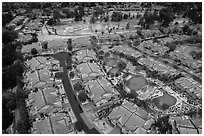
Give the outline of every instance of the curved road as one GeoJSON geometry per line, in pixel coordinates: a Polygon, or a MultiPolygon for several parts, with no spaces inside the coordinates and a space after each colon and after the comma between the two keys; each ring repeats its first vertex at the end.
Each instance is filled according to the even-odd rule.
{"type": "Polygon", "coordinates": [[[53,54],[42,54],[37,56],[51,56],[55,59],[60,61],[60,66],[63,67],[63,72],[61,74],[62,81],[65,91],[67,97],[74,113],[78,121],[80,121],[82,123],[84,130],[87,134],[100,134],[100,132],[94,127],[91,129],[89,129],[87,125],[82,118],[80,114],[83,113],[83,112],[79,103],[76,97],[73,89],[72,88],[72,84],[71,86],[69,75],[67,73],[66,64],[65,62],[69,56],[69,52],[67,52],[63,51],[65,52],[60,52],[53,54]]]}

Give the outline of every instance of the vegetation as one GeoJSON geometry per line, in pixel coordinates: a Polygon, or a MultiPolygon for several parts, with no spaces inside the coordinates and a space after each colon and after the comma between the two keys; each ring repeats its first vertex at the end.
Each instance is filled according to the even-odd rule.
{"type": "Polygon", "coordinates": [[[37,49],[36,48],[32,48],[31,51],[32,56],[33,55],[37,55],[38,53],[37,49]]]}
{"type": "Polygon", "coordinates": [[[81,121],[77,121],[75,124],[75,129],[80,132],[83,130],[83,125],[81,121]]]}
{"type": "Polygon", "coordinates": [[[127,64],[123,61],[119,61],[117,65],[118,67],[121,71],[125,69],[127,66],[127,64]]]}
{"type": "Polygon", "coordinates": [[[19,112],[20,116],[20,118],[17,123],[17,129],[18,133],[23,134],[28,134],[29,128],[30,130],[31,125],[28,113],[26,107],[25,99],[29,98],[28,97],[28,94],[26,93],[25,92],[20,86],[17,86],[16,95],[17,111],[15,112],[19,112]]]}
{"type": "MultiPolygon", "coordinates": [[[[2,67],[3,65],[2,72],[2,90],[3,88],[2,95],[2,114],[3,120],[2,129],[5,130],[13,123],[13,120],[14,116],[12,111],[18,109],[19,101],[19,97],[21,97],[24,92],[19,96],[19,95],[15,94],[18,92],[11,92],[10,89],[14,89],[17,85],[23,87],[24,83],[20,81],[23,75],[24,69],[25,71],[24,59],[22,53],[21,54],[22,43],[16,40],[18,37],[18,32],[17,32],[13,30],[9,30],[4,27],[3,26],[2,35],[2,67]]],[[[4,21],[7,22],[6,18],[4,21]]],[[[26,125],[25,122],[22,124],[26,125]]],[[[27,112],[25,109],[25,113],[27,112]]],[[[25,99],[21,100],[24,101],[25,99]]],[[[19,133],[21,133],[20,130],[19,133]]]]}
{"type": "Polygon", "coordinates": [[[170,25],[168,24],[173,21],[174,17],[171,11],[169,10],[171,9],[165,8],[164,8],[160,10],[159,15],[159,22],[163,23],[162,24],[162,26],[166,27],[170,25]]]}
{"type": "Polygon", "coordinates": [[[78,92],[84,89],[83,85],[81,85],[83,84],[78,82],[73,85],[74,90],[76,90],[78,92]]]}
{"type": "Polygon", "coordinates": [[[47,41],[43,41],[41,44],[43,50],[47,50],[48,48],[48,42],[47,41]]]}
{"type": "Polygon", "coordinates": [[[88,96],[84,90],[80,91],[79,92],[78,97],[79,99],[82,103],[86,101],[88,98],[88,96]]]}
{"type": "Polygon", "coordinates": [[[122,20],[123,19],[123,15],[122,12],[113,12],[112,16],[111,17],[111,21],[118,22],[122,20]]]}
{"type": "Polygon", "coordinates": [[[70,37],[67,42],[69,52],[70,51],[74,50],[73,49],[72,40],[70,37]]]}
{"type": "Polygon", "coordinates": [[[157,15],[155,11],[155,13],[151,13],[147,10],[146,10],[143,16],[144,17],[141,17],[139,22],[138,25],[140,25],[146,29],[149,29],[150,25],[153,25],[154,23],[154,21],[158,20],[158,15],[157,15]]]}
{"type": "MultiPolygon", "coordinates": [[[[123,19],[132,19],[136,16],[132,13],[126,14],[128,13],[120,12],[115,10],[109,19],[108,12],[109,8],[121,8],[120,6],[125,4],[117,3],[107,3],[103,2],[99,3],[84,3],[80,2],[66,3],[38,2],[26,3],[4,2],[2,5],[2,62],[2,129],[5,130],[14,122],[15,127],[20,134],[24,134],[28,133],[31,126],[28,113],[27,112],[25,100],[28,96],[26,91],[22,89],[24,87],[23,74],[26,68],[24,63],[27,53],[24,57],[21,51],[23,45],[31,44],[34,42],[38,42],[37,33],[29,34],[33,37],[23,43],[19,42],[19,35],[15,28],[21,24],[24,29],[26,25],[22,24],[24,21],[17,21],[13,25],[10,23],[15,17],[22,16],[28,17],[30,22],[31,21],[39,18],[35,10],[38,9],[42,14],[43,18],[47,16],[48,20],[46,24],[53,27],[56,25],[60,24],[61,19],[72,18],[76,21],[83,21],[82,23],[86,24],[85,16],[91,15],[90,19],[90,23],[95,23],[97,20],[107,22],[109,21],[118,22],[118,28],[120,26],[119,22],[123,19]],[[21,116],[16,117],[16,113],[21,116]],[[21,11],[21,9],[25,9],[25,11],[21,11]]],[[[158,34],[155,32],[148,34],[143,29],[150,29],[154,28],[156,21],[160,25],[159,29],[164,35],[175,34],[184,34],[191,38],[184,40],[176,40],[172,42],[168,42],[164,45],[170,49],[162,56],[166,58],[170,58],[169,53],[175,51],[178,45],[180,44],[202,48],[202,41],[200,24],[202,24],[202,2],[191,3],[187,2],[183,3],[177,2],[179,3],[170,3],[160,10],[154,10],[153,3],[142,3],[141,6],[146,10],[143,16],[138,13],[136,17],[140,21],[137,23],[143,27],[136,33],[127,37],[120,33],[118,38],[108,40],[111,44],[110,49],[114,47],[114,45],[119,45],[121,41],[126,41],[130,47],[137,46],[141,41],[150,40],[147,38],[155,37],[152,43],[157,43],[161,42],[157,38],[158,34]],[[190,20],[184,27],[180,27],[180,23],[176,22],[172,27],[171,22],[176,18],[181,16],[190,18],[190,20]]],[[[138,63],[138,58],[125,54],[122,52],[113,52],[122,58],[124,58],[132,63],[136,71],[146,70],[146,76],[155,79],[161,80],[165,83],[172,82],[184,75],[173,75],[160,73],[138,63]]],[[[158,119],[153,125],[161,134],[172,133],[172,127],[169,121],[169,116],[158,117],[158,119]]],[[[103,40],[97,40],[97,38],[93,36],[91,41],[93,45],[91,48],[95,51],[100,62],[102,64],[101,60],[112,55],[108,52],[104,52],[98,43],[103,43],[103,40]]],[[[82,83],[76,83],[72,86],[78,95],[78,99],[83,103],[89,98],[82,83]]],[[[137,99],[137,94],[124,94],[130,99],[134,99],[133,101],[140,107],[148,110],[148,103],[143,100],[137,99]]],[[[202,51],[198,50],[194,50],[189,53],[194,60],[202,60],[202,51]]],[[[194,109],[183,114],[192,118],[198,115],[202,116],[202,109],[195,111],[194,109]]],[[[117,65],[120,71],[120,72],[126,69],[127,65],[125,61],[119,61],[117,65]]],[[[75,122],[75,130],[81,131],[85,128],[80,121],[75,122]]],[[[69,38],[67,45],[67,49],[74,54],[72,42],[69,38]]],[[[72,60],[70,56],[67,60],[67,69],[72,70],[72,60]]],[[[37,48],[32,48],[30,58],[38,54],[37,48]]],[[[48,46],[48,42],[46,41],[41,43],[42,49],[47,50],[48,46]]],[[[75,75],[74,71],[70,71],[70,77],[73,79],[75,75]]],[[[108,30],[109,36],[112,31],[117,28],[117,27],[113,27],[108,30]]],[[[130,21],[125,25],[125,29],[130,29],[130,21]]],[[[166,109],[170,106],[163,104],[160,108],[166,109]]],[[[182,60],[174,59],[176,63],[180,64],[182,60]]],[[[203,71],[201,65],[198,69],[198,73],[203,71]]],[[[118,84],[118,88],[123,89],[122,84],[118,84]]],[[[95,34],[100,31],[98,28],[94,30],[95,34]]],[[[105,31],[101,32],[102,36],[105,36],[105,31]]],[[[39,21],[44,24],[46,20],[39,21]]],[[[179,68],[176,64],[173,68],[179,68]]],[[[56,76],[61,77],[58,72],[56,76]]],[[[154,82],[150,83],[154,87],[154,82]]],[[[105,65],[102,69],[106,70],[105,65]]],[[[53,33],[49,32],[47,33],[51,34],[53,33]]],[[[96,60],[90,60],[93,62],[96,60]]]]}
{"type": "Polygon", "coordinates": [[[158,130],[160,134],[172,134],[172,126],[169,121],[169,116],[167,115],[168,116],[163,116],[158,118],[156,122],[153,124],[158,130]]]}
{"type": "Polygon", "coordinates": [[[169,52],[171,52],[175,50],[176,48],[176,44],[168,42],[164,45],[168,47],[169,47],[169,52]]]}

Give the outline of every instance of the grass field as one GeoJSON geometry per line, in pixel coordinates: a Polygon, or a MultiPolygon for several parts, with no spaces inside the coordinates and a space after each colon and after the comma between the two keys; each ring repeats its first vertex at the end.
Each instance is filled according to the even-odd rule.
{"type": "Polygon", "coordinates": [[[163,96],[159,96],[159,97],[153,99],[152,101],[156,106],[156,107],[160,109],[165,110],[172,106],[176,104],[177,100],[176,98],[171,95],[167,94],[169,93],[164,93],[164,95],[163,96]]]}
{"type": "Polygon", "coordinates": [[[136,92],[134,91],[139,91],[140,89],[146,85],[147,85],[147,80],[143,77],[139,75],[138,75],[131,77],[126,83],[126,85],[130,90],[136,92]]]}

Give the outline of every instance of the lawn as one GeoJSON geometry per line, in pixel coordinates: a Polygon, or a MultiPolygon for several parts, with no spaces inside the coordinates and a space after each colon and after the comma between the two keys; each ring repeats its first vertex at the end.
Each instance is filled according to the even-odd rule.
{"type": "Polygon", "coordinates": [[[176,104],[177,100],[176,98],[171,95],[167,94],[169,93],[164,93],[163,96],[159,96],[159,97],[153,99],[152,101],[156,106],[156,107],[160,109],[165,110],[172,106],[176,104]]]}
{"type": "Polygon", "coordinates": [[[147,85],[147,81],[144,77],[139,75],[136,75],[132,77],[128,80],[127,80],[125,84],[126,84],[126,85],[130,90],[136,92],[134,91],[139,91],[140,89],[146,85],[147,85]]]}

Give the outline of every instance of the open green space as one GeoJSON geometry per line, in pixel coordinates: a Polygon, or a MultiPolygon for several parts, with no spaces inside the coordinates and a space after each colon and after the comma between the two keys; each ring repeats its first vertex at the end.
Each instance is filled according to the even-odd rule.
{"type": "Polygon", "coordinates": [[[134,92],[138,91],[146,85],[147,85],[147,81],[143,76],[139,75],[136,75],[127,80],[125,84],[130,90],[134,92]]]}
{"type": "Polygon", "coordinates": [[[160,109],[165,110],[172,106],[176,104],[177,100],[176,98],[171,95],[167,94],[169,93],[164,93],[163,96],[159,96],[159,97],[153,99],[152,101],[156,106],[156,107],[160,109]]]}

